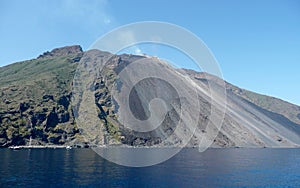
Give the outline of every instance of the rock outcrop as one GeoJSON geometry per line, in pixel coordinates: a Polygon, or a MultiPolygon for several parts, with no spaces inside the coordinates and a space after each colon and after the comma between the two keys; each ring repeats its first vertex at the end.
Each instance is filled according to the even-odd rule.
{"type": "MultiPolygon", "coordinates": [[[[73,54],[77,54],[83,52],[81,46],[79,45],[75,45],[71,46],[68,46],[60,48],[56,48],[49,52],[49,51],[43,53],[42,55],[38,56],[38,60],[40,58],[48,58],[59,57],[73,54]]],[[[74,60],[78,62],[79,60],[78,58],[74,58],[74,60]]]]}

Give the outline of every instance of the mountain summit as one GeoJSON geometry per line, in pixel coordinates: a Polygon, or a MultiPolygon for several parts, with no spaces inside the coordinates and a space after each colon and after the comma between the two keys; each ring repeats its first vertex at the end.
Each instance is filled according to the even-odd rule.
{"type": "Polygon", "coordinates": [[[79,45],[73,45],[71,46],[67,46],[59,48],[56,48],[54,49],[50,52],[45,52],[37,58],[46,58],[57,57],[69,55],[71,54],[75,54],[83,52],[81,46],[79,45]]]}
{"type": "MultiPolygon", "coordinates": [[[[199,123],[195,132],[187,145],[189,147],[197,147],[202,138],[213,139],[212,147],[300,147],[300,107],[278,99],[248,91],[226,83],[227,101],[227,108],[222,128],[214,139],[212,135],[218,130],[212,126],[208,131],[207,126],[209,122],[213,124],[215,120],[209,118],[212,106],[210,102],[210,97],[208,80],[217,85],[221,79],[208,74],[185,69],[177,69],[163,64],[151,57],[131,55],[116,55],[96,50],[84,52],[79,45],[53,49],[51,52],[46,52],[35,59],[16,63],[0,68],[0,146],[5,147],[13,145],[47,145],[51,144],[60,145],[72,145],[81,147],[86,144],[99,145],[113,145],[118,144],[130,146],[153,146],[157,147],[170,146],[181,146],[182,140],[185,130],[180,133],[175,131],[180,115],[177,111],[185,105],[191,105],[185,111],[187,119],[199,116],[199,123]],[[159,67],[158,72],[177,83],[180,90],[187,92],[196,85],[198,95],[190,100],[200,104],[200,109],[196,108],[192,103],[178,103],[178,97],[173,89],[166,83],[158,79],[140,81],[131,93],[132,97],[131,109],[134,115],[140,119],[150,118],[148,103],[158,96],[165,101],[169,101],[166,106],[167,111],[160,127],[152,131],[144,132],[134,131],[123,125],[128,113],[122,106],[126,105],[122,91],[128,82],[119,75],[123,68],[138,60],[147,60],[149,65],[159,67]],[[79,96],[83,97],[75,104],[71,103],[73,80],[79,62],[99,64],[107,62],[98,78],[90,83],[89,87],[94,89],[94,104],[97,108],[97,121],[95,134],[90,134],[87,138],[85,130],[81,130],[75,119],[79,112],[86,112],[83,104],[85,93],[79,96]],[[183,75],[189,78],[189,82],[183,80],[183,75]]],[[[91,118],[83,117],[87,131],[90,127],[91,118]]],[[[136,73],[142,75],[146,74],[147,69],[139,68],[136,73]]],[[[159,109],[157,116],[164,112],[159,109]]]]}

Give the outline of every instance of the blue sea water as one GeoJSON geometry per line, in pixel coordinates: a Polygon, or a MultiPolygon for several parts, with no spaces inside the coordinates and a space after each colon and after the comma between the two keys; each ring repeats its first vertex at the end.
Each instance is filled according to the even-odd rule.
{"type": "Polygon", "coordinates": [[[75,149],[71,150],[59,149],[26,149],[17,151],[13,151],[9,149],[0,149],[0,187],[300,187],[300,149],[210,149],[200,154],[196,149],[184,149],[178,154],[169,160],[160,164],[149,167],[133,168],[120,166],[103,159],[90,149],[75,149]]]}

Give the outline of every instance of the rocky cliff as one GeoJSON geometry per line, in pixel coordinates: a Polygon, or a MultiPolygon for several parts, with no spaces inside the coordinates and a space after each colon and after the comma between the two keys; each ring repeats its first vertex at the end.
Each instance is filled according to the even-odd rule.
{"type": "MultiPolygon", "coordinates": [[[[50,52],[46,52],[35,59],[13,64],[0,68],[0,146],[5,147],[12,145],[26,145],[30,143],[35,145],[56,144],[61,145],[65,144],[83,146],[88,141],[93,144],[102,145],[121,144],[133,146],[180,146],[183,132],[179,133],[175,132],[176,126],[179,120],[178,110],[185,107],[179,105],[191,105],[185,111],[187,117],[192,118],[199,114],[197,130],[187,145],[192,147],[197,146],[203,137],[209,138],[212,133],[206,129],[209,121],[214,121],[209,119],[211,107],[208,80],[217,85],[220,81],[218,77],[189,70],[166,67],[154,58],[130,55],[116,55],[96,50],[83,52],[80,46],[69,46],[55,49],[50,52]],[[197,97],[190,96],[192,100],[200,104],[197,108],[190,104],[179,103],[175,92],[167,85],[159,80],[146,80],[138,85],[133,92],[132,110],[139,119],[149,119],[148,103],[154,98],[159,97],[165,101],[169,101],[168,111],[160,127],[152,131],[144,132],[133,131],[122,124],[120,117],[125,116],[127,112],[122,109],[124,96],[118,94],[126,84],[126,80],[120,80],[119,75],[123,68],[140,59],[147,59],[154,67],[159,66],[159,70],[168,78],[184,84],[178,85],[184,92],[192,88],[191,82],[199,87],[197,97]],[[76,124],[74,117],[85,110],[80,103],[84,98],[78,101],[77,110],[71,103],[73,80],[78,64],[84,60],[89,63],[102,64],[105,58],[107,62],[98,78],[89,83],[93,89],[94,103],[97,108],[97,134],[86,137],[83,127],[76,124]],[[181,74],[189,77],[191,81],[187,82],[182,79],[181,74]],[[112,93],[116,94],[112,98],[112,93]]],[[[212,147],[298,147],[300,143],[300,107],[275,98],[257,94],[226,83],[227,99],[227,109],[221,130],[213,140],[212,147]]],[[[139,69],[139,74],[146,74],[147,69],[139,69]]],[[[87,126],[90,126],[89,119],[85,119],[87,126]]]]}

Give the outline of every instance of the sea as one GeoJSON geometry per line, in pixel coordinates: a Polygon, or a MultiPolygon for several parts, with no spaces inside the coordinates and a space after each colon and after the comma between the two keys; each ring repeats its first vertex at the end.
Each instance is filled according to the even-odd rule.
{"type": "Polygon", "coordinates": [[[91,149],[74,149],[70,150],[62,149],[23,149],[15,151],[10,149],[0,149],[0,187],[75,187],[153,187],[157,188],[162,187],[206,187],[300,187],[300,149],[271,149],[265,148],[257,149],[253,149],[231,148],[233,149],[209,149],[204,152],[200,152],[196,149],[183,149],[176,155],[170,159],[157,165],[146,167],[127,167],[118,165],[108,161],[100,156],[91,149]]]}

